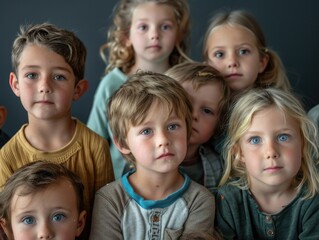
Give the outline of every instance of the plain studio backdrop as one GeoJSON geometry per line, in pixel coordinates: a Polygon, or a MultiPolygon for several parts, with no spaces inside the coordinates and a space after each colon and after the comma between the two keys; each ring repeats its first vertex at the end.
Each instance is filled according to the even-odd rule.
{"type": "MultiPolygon", "coordinates": [[[[0,50],[0,104],[5,105],[8,110],[8,118],[3,130],[12,136],[27,120],[27,114],[19,100],[12,92],[9,85],[9,74],[12,69],[11,64],[11,47],[21,24],[48,22],[55,24],[60,27],[75,31],[77,35],[85,44],[88,52],[86,66],[85,77],[89,82],[89,89],[79,100],[73,103],[73,116],[86,123],[92,105],[94,93],[104,72],[105,65],[99,55],[99,48],[106,40],[106,32],[112,20],[112,12],[117,0],[98,0],[94,1],[82,0],[59,0],[51,1],[29,0],[13,0],[9,1],[1,0],[0,5],[0,27],[1,31],[0,50]]],[[[319,103],[318,59],[319,55],[319,1],[315,0],[302,1],[298,0],[214,0],[189,0],[192,26],[190,39],[191,47],[190,55],[193,60],[202,61],[202,41],[210,19],[218,9],[245,9],[251,12],[260,24],[266,36],[268,47],[274,49],[280,56],[287,71],[289,78],[294,90],[301,98],[306,110],[319,103]]]]}

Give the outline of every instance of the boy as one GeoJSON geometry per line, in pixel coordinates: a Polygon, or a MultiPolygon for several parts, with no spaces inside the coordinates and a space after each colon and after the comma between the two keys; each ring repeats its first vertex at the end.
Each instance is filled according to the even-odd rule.
{"type": "Polygon", "coordinates": [[[3,126],[6,120],[7,115],[7,111],[5,107],[1,105],[0,106],[0,148],[2,148],[2,147],[10,138],[2,129],[3,126]]]}
{"type": "Polygon", "coordinates": [[[185,157],[187,149],[187,143],[191,133],[191,114],[192,108],[186,92],[178,82],[160,73],[141,72],[131,76],[110,99],[108,103],[107,114],[113,134],[115,144],[127,160],[134,164],[134,169],[124,175],[118,180],[101,188],[96,194],[95,198],[90,239],[177,239],[185,232],[205,232],[212,235],[215,209],[214,196],[204,187],[194,182],[185,174],[178,170],[179,165],[185,157]]]}
{"type": "Polygon", "coordinates": [[[13,45],[12,54],[13,73],[11,71],[9,81],[12,90],[20,99],[28,114],[28,124],[24,125],[0,151],[0,188],[6,180],[17,169],[27,163],[43,159],[63,165],[77,174],[82,180],[84,184],[84,199],[85,207],[88,212],[87,228],[89,229],[90,221],[90,215],[96,190],[114,180],[114,176],[110,156],[108,142],[71,116],[71,102],[80,98],[88,88],[88,82],[84,79],[84,73],[86,54],[85,46],[73,32],[61,29],[51,24],[45,23],[22,28],[13,45]]]}
{"type": "Polygon", "coordinates": [[[48,239],[73,239],[81,233],[85,225],[86,212],[83,203],[83,185],[80,178],[62,165],[41,161],[37,161],[23,166],[19,169],[9,178],[0,194],[0,223],[5,231],[6,235],[9,240],[48,239]]]}
{"type": "Polygon", "coordinates": [[[215,192],[222,175],[224,166],[222,160],[214,150],[211,140],[220,129],[221,111],[228,97],[228,89],[224,79],[217,70],[210,66],[202,63],[192,62],[187,62],[176,65],[167,71],[165,74],[178,81],[184,88],[188,94],[192,103],[193,110],[192,115],[192,131],[190,140],[188,146],[186,157],[181,165],[184,171],[189,175],[191,179],[205,186],[213,193],[215,192]]]}

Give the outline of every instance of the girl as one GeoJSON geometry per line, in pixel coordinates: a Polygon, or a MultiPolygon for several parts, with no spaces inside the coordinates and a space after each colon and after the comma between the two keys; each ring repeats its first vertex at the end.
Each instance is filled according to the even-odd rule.
{"type": "Polygon", "coordinates": [[[290,91],[290,85],[279,56],[273,51],[267,47],[266,40],[261,28],[253,16],[246,12],[241,10],[237,10],[228,13],[224,12],[219,13],[212,19],[205,36],[204,41],[204,50],[203,54],[206,62],[218,70],[223,74],[231,90],[235,92],[254,87],[266,87],[273,86],[282,89],[286,91],[290,91]]]}
{"type": "MultiPolygon", "coordinates": [[[[186,0],[178,0],[174,1],[168,0],[121,0],[115,10],[113,24],[108,33],[108,40],[106,44],[101,47],[102,53],[105,48],[109,48],[108,61],[108,65],[106,68],[106,74],[99,85],[96,91],[93,104],[87,125],[93,130],[109,141],[115,177],[117,179],[121,177],[125,164],[125,160],[115,146],[112,138],[112,134],[106,118],[106,102],[113,93],[126,81],[127,77],[140,69],[146,71],[150,71],[162,73],[172,66],[187,59],[186,53],[188,49],[187,45],[187,41],[190,24],[189,19],[189,8],[186,0]]],[[[102,58],[106,61],[106,57],[102,54],[102,58]]]]}
{"type": "Polygon", "coordinates": [[[316,144],[316,129],[312,122],[307,118],[306,114],[298,100],[291,94],[275,88],[259,89],[255,88],[242,95],[232,109],[229,123],[227,139],[225,146],[226,169],[220,185],[224,185],[217,191],[216,226],[225,239],[264,239],[268,238],[279,239],[319,239],[319,231],[318,227],[319,217],[318,211],[319,207],[319,177],[316,167],[318,160],[318,150],[316,144]]]}

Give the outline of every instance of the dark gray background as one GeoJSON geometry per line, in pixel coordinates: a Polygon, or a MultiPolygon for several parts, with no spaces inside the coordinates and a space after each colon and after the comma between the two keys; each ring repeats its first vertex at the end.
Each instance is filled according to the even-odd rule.
{"type": "MultiPolygon", "coordinates": [[[[280,56],[285,66],[292,85],[296,93],[301,96],[306,110],[319,103],[317,70],[319,69],[319,24],[319,0],[309,0],[303,1],[295,0],[189,0],[192,24],[191,37],[192,48],[191,57],[195,60],[201,61],[202,45],[202,39],[208,25],[208,21],[219,8],[233,9],[247,9],[254,15],[262,27],[267,38],[268,47],[274,49],[280,56]]],[[[117,0],[98,0],[94,1],[76,0],[56,0],[52,1],[30,0],[1,0],[0,5],[0,54],[0,103],[8,108],[8,119],[3,129],[12,136],[23,123],[27,122],[27,115],[18,98],[14,95],[9,86],[8,81],[11,68],[11,46],[21,24],[38,23],[47,21],[76,32],[79,37],[86,45],[88,52],[85,77],[89,80],[90,85],[89,89],[82,98],[73,104],[73,115],[86,123],[93,99],[94,92],[103,74],[105,66],[98,53],[100,45],[105,42],[107,29],[111,21],[112,10],[117,0]]]]}

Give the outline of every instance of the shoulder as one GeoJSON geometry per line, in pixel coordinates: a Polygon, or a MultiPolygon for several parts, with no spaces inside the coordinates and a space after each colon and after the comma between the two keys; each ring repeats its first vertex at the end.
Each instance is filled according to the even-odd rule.
{"type": "Polygon", "coordinates": [[[199,184],[192,180],[190,180],[190,184],[188,189],[185,192],[182,197],[188,202],[190,203],[196,201],[207,201],[214,205],[215,199],[214,195],[205,187],[199,184]]]}
{"type": "Polygon", "coordinates": [[[249,195],[249,191],[247,190],[243,190],[235,186],[228,184],[225,185],[221,187],[217,190],[216,201],[221,202],[230,202],[235,204],[236,205],[239,203],[243,202],[248,196],[249,195]]]}
{"type": "Polygon", "coordinates": [[[114,69],[106,74],[102,79],[96,91],[96,94],[101,95],[108,95],[108,93],[112,93],[116,90],[127,80],[127,76],[118,68],[114,68],[114,69]]]}
{"type": "Polygon", "coordinates": [[[106,201],[115,205],[120,205],[124,206],[129,201],[129,197],[124,189],[120,179],[115,181],[114,181],[105,185],[97,191],[95,195],[96,199],[100,199],[106,201]]]}
{"type": "Polygon", "coordinates": [[[82,122],[80,120],[76,119],[76,129],[77,135],[79,138],[80,136],[82,140],[92,144],[97,144],[95,143],[99,142],[104,145],[109,143],[102,137],[98,134],[92,130],[82,122]],[[92,142],[93,141],[95,142],[92,142]]]}

